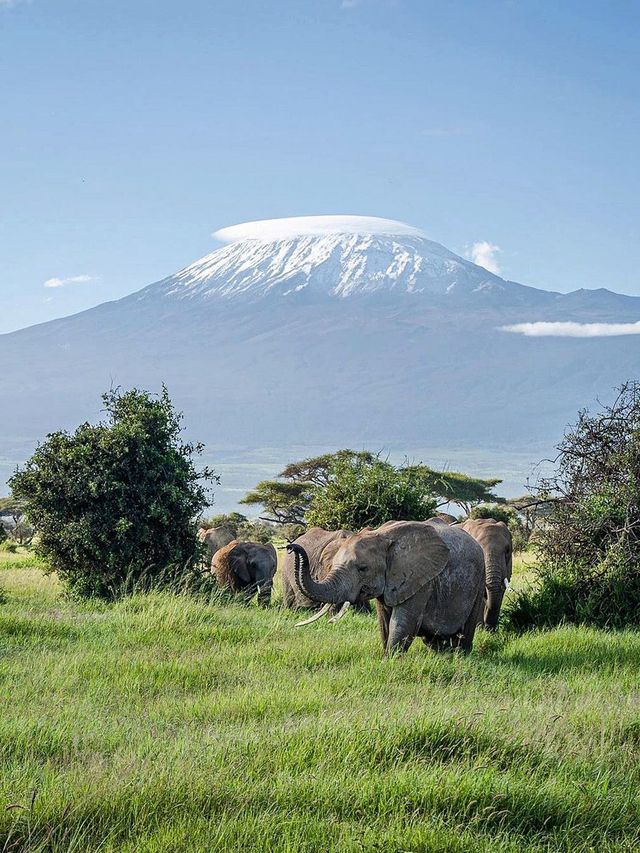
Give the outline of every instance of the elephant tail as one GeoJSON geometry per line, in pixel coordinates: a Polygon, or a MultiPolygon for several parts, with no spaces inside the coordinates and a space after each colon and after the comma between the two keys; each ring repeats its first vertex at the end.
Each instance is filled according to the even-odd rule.
{"type": "Polygon", "coordinates": [[[216,579],[217,584],[223,588],[233,588],[233,583],[234,579],[231,567],[230,556],[234,548],[240,543],[235,539],[218,550],[212,558],[211,569],[216,579]]]}

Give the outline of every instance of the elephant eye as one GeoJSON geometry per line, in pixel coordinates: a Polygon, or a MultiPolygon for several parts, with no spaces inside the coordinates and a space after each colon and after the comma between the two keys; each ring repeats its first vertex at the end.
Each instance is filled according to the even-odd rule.
{"type": "Polygon", "coordinates": [[[358,572],[364,572],[367,570],[367,566],[365,565],[358,565],[357,568],[358,572]]]}

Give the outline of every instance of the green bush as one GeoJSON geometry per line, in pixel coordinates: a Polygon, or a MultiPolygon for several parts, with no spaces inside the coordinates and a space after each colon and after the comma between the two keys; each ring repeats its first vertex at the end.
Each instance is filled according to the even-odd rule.
{"type": "Polygon", "coordinates": [[[515,511],[503,505],[493,504],[481,504],[472,508],[469,517],[472,519],[493,519],[496,521],[501,521],[508,525],[512,524],[516,515],[515,511]]]}
{"type": "Polygon", "coordinates": [[[199,549],[195,520],[207,502],[207,492],[199,480],[213,476],[209,470],[197,472],[193,458],[202,448],[181,441],[181,416],[175,411],[165,388],[158,398],[136,389],[123,393],[114,390],[103,396],[107,419],[95,425],[84,423],[72,434],[62,431],[49,435],[26,464],[9,482],[15,497],[25,502],[27,516],[38,532],[37,552],[74,595],[114,598],[126,590],[179,583],[195,565],[199,549]]]}
{"type": "Polygon", "coordinates": [[[230,513],[214,515],[208,518],[202,518],[199,523],[200,528],[208,529],[215,527],[222,527],[226,528],[232,532],[236,538],[238,538],[240,529],[249,522],[248,518],[242,514],[234,511],[230,513]]]}
{"type": "Polygon", "coordinates": [[[640,621],[640,383],[629,383],[623,386],[615,402],[594,415],[582,411],[576,425],[568,431],[558,448],[557,473],[540,484],[539,498],[547,501],[548,509],[536,530],[535,545],[540,557],[538,584],[515,598],[510,608],[509,618],[513,626],[554,625],[560,622],[586,623],[601,627],[636,627],[640,621]]]}
{"type": "Polygon", "coordinates": [[[337,458],[332,469],[332,477],[326,485],[315,492],[307,516],[308,525],[335,529],[341,528],[357,530],[367,526],[375,527],[389,520],[425,520],[433,515],[436,509],[436,499],[425,493],[423,480],[415,466],[397,467],[379,458],[366,459],[356,458],[337,458]]]}

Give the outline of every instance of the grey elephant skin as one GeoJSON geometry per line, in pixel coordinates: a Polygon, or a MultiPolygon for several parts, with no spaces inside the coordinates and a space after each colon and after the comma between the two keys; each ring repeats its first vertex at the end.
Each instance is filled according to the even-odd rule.
{"type": "Polygon", "coordinates": [[[217,551],[212,560],[211,569],[219,586],[241,596],[248,601],[257,593],[259,605],[266,606],[270,604],[274,577],[277,565],[277,554],[274,545],[233,540],[217,551]]]}
{"type": "Polygon", "coordinates": [[[307,554],[301,545],[293,542],[289,547],[295,556],[295,580],[302,593],[313,600],[323,603],[357,602],[360,598],[376,599],[379,630],[385,655],[406,651],[417,635],[433,648],[440,648],[445,642],[466,652],[471,650],[476,626],[482,617],[485,581],[483,552],[477,542],[465,531],[442,522],[389,522],[374,530],[364,530],[343,541],[333,557],[330,570],[324,579],[317,580],[312,577],[307,554]]]}
{"type": "Polygon", "coordinates": [[[486,578],[486,604],[484,609],[483,624],[489,630],[495,630],[498,625],[501,608],[505,592],[512,575],[512,557],[513,549],[512,536],[507,525],[503,522],[490,519],[478,519],[465,521],[460,527],[471,535],[480,545],[484,554],[486,578]]]}
{"type": "MultiPolygon", "coordinates": [[[[317,580],[324,578],[330,570],[333,557],[341,543],[353,533],[345,530],[330,531],[319,527],[312,527],[294,541],[304,549],[309,560],[311,575],[317,580]]],[[[310,598],[301,591],[295,581],[295,558],[292,552],[287,551],[281,570],[281,582],[284,605],[288,608],[300,609],[307,608],[316,608],[318,603],[310,598]]]]}
{"type": "Polygon", "coordinates": [[[198,532],[198,540],[205,544],[208,550],[208,555],[205,554],[204,561],[208,567],[213,557],[218,550],[228,544],[236,538],[233,531],[226,527],[222,526],[207,528],[200,528],[198,532]]]}

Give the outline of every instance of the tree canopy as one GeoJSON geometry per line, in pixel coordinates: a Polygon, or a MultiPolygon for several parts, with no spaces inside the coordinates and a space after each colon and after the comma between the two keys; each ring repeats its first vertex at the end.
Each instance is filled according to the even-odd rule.
{"type": "Polygon", "coordinates": [[[214,477],[208,469],[197,471],[193,462],[201,447],[181,441],[181,415],[174,410],[166,388],[158,398],[137,389],[124,392],[115,389],[102,396],[107,418],[96,424],[82,423],[73,434],[62,430],[49,435],[23,467],[9,481],[15,498],[24,502],[27,515],[39,534],[37,550],[73,593],[84,596],[116,597],[126,584],[150,586],[181,575],[190,566],[197,554],[196,519],[207,503],[207,492],[202,482],[214,477]]]}
{"type": "Polygon", "coordinates": [[[435,513],[436,500],[425,492],[424,485],[415,468],[404,466],[397,467],[382,459],[343,456],[335,460],[331,470],[332,475],[326,486],[315,490],[307,514],[307,521],[311,525],[334,529],[358,530],[367,526],[376,527],[389,520],[426,520],[435,513]]]}
{"type": "Polygon", "coordinates": [[[326,490],[335,496],[331,487],[339,473],[346,478],[353,470],[365,479],[373,472],[388,482],[391,470],[396,470],[396,476],[402,478],[406,488],[420,495],[421,499],[433,509],[452,503],[469,513],[473,506],[482,503],[495,503],[504,501],[492,491],[501,481],[497,479],[479,479],[457,472],[438,471],[422,464],[404,464],[396,468],[378,455],[365,451],[344,450],[309,458],[288,464],[279,475],[279,479],[262,481],[242,499],[241,503],[263,507],[263,519],[280,524],[298,525],[317,522],[317,506],[324,500],[320,495],[326,490]]]}
{"type": "Polygon", "coordinates": [[[423,464],[411,466],[422,479],[426,493],[434,495],[437,500],[438,507],[451,503],[463,510],[468,516],[473,506],[485,503],[503,503],[504,499],[494,494],[494,488],[503,481],[496,478],[487,479],[475,478],[459,472],[451,471],[438,471],[423,464]]]}
{"type": "Polygon", "coordinates": [[[540,582],[536,589],[521,596],[512,613],[512,621],[517,625],[554,624],[563,620],[618,627],[637,625],[640,611],[640,382],[630,382],[622,386],[614,402],[594,414],[585,410],[580,412],[576,424],[568,429],[559,445],[555,474],[542,480],[535,492],[536,499],[547,508],[536,530],[535,541],[540,557],[540,582]]]}

